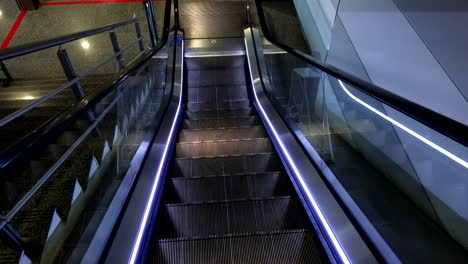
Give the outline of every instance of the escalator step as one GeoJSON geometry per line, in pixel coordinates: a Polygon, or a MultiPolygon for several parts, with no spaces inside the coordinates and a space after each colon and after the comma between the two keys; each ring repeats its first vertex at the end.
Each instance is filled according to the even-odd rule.
{"type": "Polygon", "coordinates": [[[212,86],[216,86],[241,85],[245,85],[245,75],[243,66],[238,68],[211,69],[190,70],[187,74],[188,79],[190,80],[189,85],[189,90],[194,87],[212,86]]]}
{"type": "Polygon", "coordinates": [[[233,140],[213,141],[199,142],[193,143],[189,142],[183,143],[178,143],[176,146],[176,157],[179,158],[207,157],[224,156],[236,155],[251,154],[270,153],[274,151],[271,141],[267,138],[262,139],[247,139],[233,140]]]}
{"type": "Polygon", "coordinates": [[[185,117],[191,120],[206,119],[217,119],[234,118],[238,118],[252,116],[254,115],[254,112],[252,108],[248,107],[249,108],[231,110],[227,110],[207,111],[186,111],[185,113],[185,117]]]}
{"type": "Polygon", "coordinates": [[[259,118],[255,116],[249,116],[245,117],[234,118],[230,118],[220,119],[222,118],[212,119],[184,120],[182,124],[182,129],[197,129],[220,128],[243,127],[257,126],[261,125],[259,118]]]}
{"type": "Polygon", "coordinates": [[[211,238],[187,240],[169,240],[157,241],[154,246],[156,249],[152,250],[148,259],[148,263],[217,263],[243,263],[247,264],[268,263],[280,264],[287,263],[327,263],[326,255],[324,257],[318,249],[320,247],[319,242],[312,231],[304,230],[293,230],[289,231],[284,231],[259,234],[248,234],[236,236],[227,236],[215,238],[211,238]]]}
{"type": "Polygon", "coordinates": [[[169,186],[168,196],[166,201],[170,203],[182,203],[221,200],[227,200],[245,198],[253,199],[254,198],[260,198],[276,196],[285,196],[291,194],[291,188],[286,173],[275,172],[277,173],[265,173],[228,176],[202,177],[198,178],[172,178],[172,182],[169,186]]]}
{"type": "Polygon", "coordinates": [[[263,127],[259,126],[255,126],[256,127],[234,128],[212,129],[196,130],[181,130],[179,133],[179,142],[190,142],[216,140],[232,140],[245,138],[249,139],[260,138],[266,138],[268,137],[263,127]]]}
{"type": "Polygon", "coordinates": [[[266,232],[270,231],[309,228],[309,224],[300,204],[295,200],[287,196],[283,197],[276,197],[246,200],[231,200],[202,203],[174,204],[169,204],[162,208],[158,226],[163,228],[156,230],[156,238],[174,238],[181,237],[190,238],[194,237],[227,234],[239,234],[251,232],[266,232]]]}
{"type": "Polygon", "coordinates": [[[233,100],[243,99],[248,100],[247,90],[245,85],[217,85],[213,86],[190,87],[188,90],[188,103],[197,102],[221,102],[233,100]]]}
{"type": "Polygon", "coordinates": [[[278,156],[272,152],[267,154],[263,154],[243,155],[223,157],[209,158],[181,159],[175,159],[174,163],[172,166],[172,175],[176,177],[185,177],[185,178],[206,176],[229,175],[271,172],[276,172],[284,170],[281,162],[278,156]]]}
{"type": "Polygon", "coordinates": [[[224,110],[243,109],[248,108],[250,105],[250,101],[247,99],[236,99],[234,100],[221,100],[217,102],[215,101],[210,101],[188,102],[187,105],[187,109],[190,111],[201,111],[220,110],[224,110]]]}

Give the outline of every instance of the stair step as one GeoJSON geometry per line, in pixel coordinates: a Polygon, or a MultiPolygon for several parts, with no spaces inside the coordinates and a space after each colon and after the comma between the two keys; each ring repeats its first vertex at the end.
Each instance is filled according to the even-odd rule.
{"type": "MultiPolygon", "coordinates": [[[[243,68],[244,66],[245,60],[244,56],[217,56],[213,57],[185,57],[186,66],[189,71],[205,69],[228,69],[243,68]]],[[[223,39],[218,40],[223,43],[223,39]]],[[[217,43],[221,46],[223,46],[223,44],[217,43]]],[[[191,48],[188,48],[188,52],[191,48]]]]}
{"type": "Polygon", "coordinates": [[[176,157],[179,158],[213,157],[220,156],[240,155],[249,154],[269,153],[275,151],[271,142],[268,138],[258,139],[243,139],[235,140],[213,141],[205,141],[193,143],[189,142],[181,143],[176,143],[176,157]]]}
{"type": "Polygon", "coordinates": [[[223,86],[218,85],[214,86],[190,87],[188,90],[188,102],[212,102],[216,103],[217,102],[221,103],[225,101],[237,100],[241,99],[248,100],[248,97],[246,85],[225,85],[223,86]]]}
{"type": "Polygon", "coordinates": [[[289,196],[247,200],[236,200],[216,201],[207,203],[169,204],[161,208],[161,212],[159,226],[161,229],[156,230],[156,238],[162,238],[193,237],[226,234],[239,234],[258,231],[262,232],[293,229],[309,228],[309,224],[300,204],[289,196]]]}
{"type": "Polygon", "coordinates": [[[230,110],[226,110],[204,111],[186,111],[185,113],[185,117],[191,120],[208,119],[216,119],[237,118],[246,117],[251,116],[255,114],[255,112],[252,108],[248,107],[249,108],[230,110]]]}
{"type": "Polygon", "coordinates": [[[167,193],[168,197],[166,198],[169,203],[182,203],[203,201],[226,200],[244,198],[260,198],[274,196],[285,196],[291,194],[291,187],[288,176],[283,172],[275,172],[271,173],[245,174],[227,176],[217,176],[193,178],[172,178],[171,184],[168,184],[169,191],[167,193]]]}
{"type": "Polygon", "coordinates": [[[208,86],[237,85],[246,85],[244,67],[239,68],[215,69],[209,69],[191,70],[186,73],[189,81],[189,89],[196,87],[208,86]]]}
{"type": "Polygon", "coordinates": [[[201,119],[195,120],[187,119],[183,121],[182,125],[182,129],[197,129],[220,128],[244,127],[258,126],[262,124],[259,118],[255,116],[246,116],[248,117],[230,118],[226,118],[220,119],[222,118],[212,119],[201,119]]]}
{"type": "Polygon", "coordinates": [[[203,158],[186,158],[176,159],[171,167],[173,176],[187,178],[205,176],[230,175],[268,172],[274,172],[283,171],[283,166],[278,156],[273,152],[271,153],[244,155],[236,155],[223,157],[203,158]]]}
{"type": "Polygon", "coordinates": [[[224,110],[243,109],[248,108],[250,105],[250,101],[247,99],[238,99],[234,100],[219,100],[218,102],[214,101],[188,102],[187,105],[187,109],[190,111],[199,111],[220,110],[224,110]]]}
{"type": "Polygon", "coordinates": [[[246,138],[251,138],[249,139],[258,138],[266,138],[268,137],[263,127],[259,126],[253,127],[245,127],[213,129],[189,130],[181,130],[179,133],[179,142],[192,142],[203,141],[226,140],[230,139],[232,140],[246,138]]]}
{"type": "Polygon", "coordinates": [[[222,263],[238,263],[253,264],[269,262],[274,264],[293,263],[329,263],[325,255],[318,250],[321,246],[319,241],[312,231],[304,229],[273,232],[223,236],[186,240],[179,239],[169,240],[159,240],[154,244],[155,249],[151,251],[148,259],[148,263],[165,263],[169,264],[184,263],[211,263],[215,264],[222,263]]]}

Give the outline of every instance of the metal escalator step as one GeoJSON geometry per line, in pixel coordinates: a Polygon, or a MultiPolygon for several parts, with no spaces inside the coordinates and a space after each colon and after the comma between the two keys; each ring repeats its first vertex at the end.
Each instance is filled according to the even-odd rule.
{"type": "Polygon", "coordinates": [[[181,130],[179,133],[179,142],[195,142],[199,141],[220,140],[226,140],[230,139],[232,140],[246,138],[266,138],[268,137],[263,127],[259,126],[253,127],[226,128],[216,129],[190,130],[181,130]]]}
{"type": "Polygon", "coordinates": [[[287,176],[284,172],[276,172],[274,173],[244,174],[240,175],[191,178],[172,178],[171,182],[168,186],[169,190],[167,193],[166,201],[170,203],[181,203],[205,201],[224,200],[247,198],[251,199],[258,198],[278,196],[285,196],[291,194],[291,188],[287,176]]]}
{"type": "Polygon", "coordinates": [[[247,234],[232,236],[226,236],[186,240],[181,239],[165,240],[156,241],[148,259],[148,263],[165,263],[169,264],[176,263],[211,263],[215,264],[222,263],[241,263],[245,264],[270,263],[276,264],[291,263],[305,263],[309,264],[314,263],[328,263],[328,261],[320,249],[321,245],[312,231],[303,229],[293,230],[264,233],[247,234]]]}
{"type": "Polygon", "coordinates": [[[222,102],[226,101],[243,99],[248,100],[247,89],[245,85],[214,85],[216,86],[188,87],[188,103],[195,102],[222,102]]]}
{"type": "Polygon", "coordinates": [[[207,157],[238,155],[248,154],[265,153],[270,153],[274,151],[271,141],[267,138],[261,138],[259,139],[243,139],[233,140],[211,141],[206,141],[193,143],[189,142],[181,143],[176,143],[176,158],[182,158],[207,157]]]}
{"type": "Polygon", "coordinates": [[[176,204],[169,204],[162,208],[159,218],[159,223],[156,232],[156,238],[169,238],[184,237],[189,238],[203,236],[229,234],[240,234],[248,232],[265,232],[279,230],[285,230],[303,228],[309,228],[309,224],[300,204],[289,196],[283,197],[275,197],[258,199],[217,201],[200,203],[176,204]]]}
{"type": "Polygon", "coordinates": [[[226,110],[204,111],[186,111],[185,113],[185,117],[191,120],[208,119],[219,119],[234,118],[238,118],[252,116],[256,113],[255,112],[251,107],[247,107],[249,108],[230,110],[226,110]]]}
{"type": "Polygon", "coordinates": [[[189,89],[196,87],[217,86],[240,85],[244,85],[246,84],[244,68],[241,67],[239,68],[210,69],[191,70],[187,72],[187,76],[190,81],[189,89]]]}
{"type": "MultiPolygon", "coordinates": [[[[245,57],[241,55],[237,56],[226,56],[204,57],[185,57],[186,66],[189,71],[197,70],[210,69],[220,69],[225,68],[229,69],[236,68],[243,68],[245,61],[245,57]]],[[[244,43],[242,38],[237,39],[222,39],[217,39],[217,45],[224,47],[223,43],[224,44],[235,46],[243,47],[244,43]]],[[[189,45],[187,50],[190,54],[190,49],[198,50],[198,47],[190,47],[190,43],[186,45],[189,45]]],[[[204,40],[187,40],[187,43],[195,42],[199,43],[204,40]]],[[[209,49],[213,48],[212,45],[209,49]]]]}
{"type": "Polygon", "coordinates": [[[262,124],[259,118],[255,116],[248,116],[246,117],[232,118],[220,119],[222,118],[216,119],[203,119],[193,120],[189,119],[183,121],[182,125],[182,129],[196,129],[219,128],[242,127],[258,126],[262,124]]]}
{"type": "Polygon", "coordinates": [[[217,102],[215,101],[210,101],[188,102],[187,105],[187,109],[190,111],[202,111],[219,110],[223,110],[244,109],[250,107],[250,103],[249,99],[237,99],[233,100],[221,100],[217,102]]]}
{"type": "Polygon", "coordinates": [[[192,158],[176,159],[171,167],[172,170],[171,175],[178,177],[184,177],[188,178],[193,177],[207,176],[230,175],[256,173],[276,172],[285,170],[284,169],[278,156],[272,152],[273,153],[244,155],[236,155],[223,157],[207,158],[192,158]]]}

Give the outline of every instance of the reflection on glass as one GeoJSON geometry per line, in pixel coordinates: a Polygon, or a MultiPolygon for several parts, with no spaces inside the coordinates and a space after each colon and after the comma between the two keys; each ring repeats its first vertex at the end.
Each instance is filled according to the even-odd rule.
{"type": "Polygon", "coordinates": [[[399,258],[409,261],[442,261],[446,258],[452,261],[458,261],[468,256],[468,239],[465,235],[468,231],[468,189],[468,170],[465,165],[468,160],[468,148],[453,141],[391,107],[328,75],[287,53],[271,52],[273,47],[265,45],[266,79],[270,85],[265,89],[292,130],[328,178],[336,178],[349,196],[399,258]],[[415,244],[422,248],[442,251],[437,260],[431,259],[433,255],[419,254],[415,244]]]}

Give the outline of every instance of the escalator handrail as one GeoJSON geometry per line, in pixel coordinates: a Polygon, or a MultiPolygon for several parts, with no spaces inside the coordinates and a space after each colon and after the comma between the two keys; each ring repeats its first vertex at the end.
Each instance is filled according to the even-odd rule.
{"type": "Polygon", "coordinates": [[[37,41],[4,49],[0,50],[0,61],[6,60],[21,56],[39,51],[53,47],[59,46],[70,42],[91,36],[109,31],[123,27],[133,23],[139,23],[138,18],[132,18],[124,21],[92,29],[69,34],[54,38],[46,40],[37,41]]]}
{"type": "Polygon", "coordinates": [[[348,84],[379,101],[392,107],[427,126],[465,146],[468,146],[468,126],[455,120],[434,111],[400,96],[367,81],[361,79],[353,75],[331,65],[322,62],[315,58],[282,43],[274,38],[269,31],[266,22],[262,6],[262,0],[254,0],[255,2],[261,29],[265,38],[271,43],[277,46],[292,55],[310,65],[348,84]]]}
{"type": "Polygon", "coordinates": [[[8,170],[14,170],[16,166],[26,160],[32,155],[40,150],[46,145],[59,136],[67,127],[78,119],[81,115],[99,102],[103,98],[118,87],[141,66],[143,65],[165,46],[169,36],[171,4],[172,0],[166,0],[163,29],[161,40],[158,45],[136,59],[120,72],[116,77],[106,81],[98,86],[90,93],[71,106],[67,109],[33,131],[21,139],[19,142],[0,154],[0,175],[7,175],[8,170]]]}

